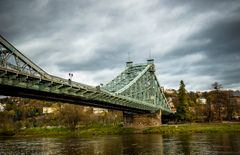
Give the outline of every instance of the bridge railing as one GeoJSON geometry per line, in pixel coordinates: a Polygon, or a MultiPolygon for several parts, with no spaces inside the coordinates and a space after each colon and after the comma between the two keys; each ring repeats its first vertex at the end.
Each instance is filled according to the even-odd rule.
{"type": "Polygon", "coordinates": [[[51,75],[50,76],[50,80],[56,82],[60,83],[64,83],[65,84],[73,87],[77,87],[86,89],[91,90],[96,90],[96,88],[88,85],[73,81],[69,79],[66,79],[51,75]]]}

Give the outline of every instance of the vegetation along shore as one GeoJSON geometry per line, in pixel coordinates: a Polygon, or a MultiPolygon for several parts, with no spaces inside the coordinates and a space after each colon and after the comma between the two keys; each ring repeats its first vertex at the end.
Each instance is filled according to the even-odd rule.
{"type": "MultiPolygon", "coordinates": [[[[78,128],[74,130],[67,128],[30,128],[22,129],[15,133],[11,132],[7,133],[10,135],[5,134],[2,133],[2,136],[7,136],[12,135],[10,136],[17,137],[77,137],[97,135],[112,135],[135,134],[154,134],[171,135],[180,134],[203,133],[234,133],[232,132],[240,133],[240,123],[209,123],[197,124],[193,123],[195,124],[185,124],[167,125],[163,125],[158,127],[136,128],[126,128],[119,125],[98,125],[78,128]]],[[[1,130],[0,128],[0,132],[1,134],[1,130]]]]}

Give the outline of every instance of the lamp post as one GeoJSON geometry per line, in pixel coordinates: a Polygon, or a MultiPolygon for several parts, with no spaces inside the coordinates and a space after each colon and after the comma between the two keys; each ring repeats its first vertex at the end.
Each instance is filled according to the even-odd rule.
{"type": "Polygon", "coordinates": [[[69,73],[69,77],[68,82],[70,86],[72,83],[72,81],[73,73],[69,73]]]}

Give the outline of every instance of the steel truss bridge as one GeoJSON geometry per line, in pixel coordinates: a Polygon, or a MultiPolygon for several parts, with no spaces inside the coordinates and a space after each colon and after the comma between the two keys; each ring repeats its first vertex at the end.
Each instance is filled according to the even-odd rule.
{"type": "Polygon", "coordinates": [[[105,85],[95,87],[54,76],[47,73],[25,56],[0,35],[0,95],[25,97],[39,99],[57,101],[90,106],[105,108],[137,113],[152,113],[161,110],[168,113],[172,113],[171,109],[166,99],[155,74],[154,61],[149,59],[146,64],[133,64],[132,62],[128,62],[125,70],[121,74],[105,85]]]}

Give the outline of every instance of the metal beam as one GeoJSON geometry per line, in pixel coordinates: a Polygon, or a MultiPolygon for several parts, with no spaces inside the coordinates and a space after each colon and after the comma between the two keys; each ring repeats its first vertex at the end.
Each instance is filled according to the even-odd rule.
{"type": "Polygon", "coordinates": [[[49,78],[52,77],[40,68],[34,63],[29,59],[26,57],[11,44],[0,35],[0,42],[5,48],[9,50],[20,59],[25,63],[29,65],[30,66],[41,75],[45,77],[45,78],[49,78]]]}

